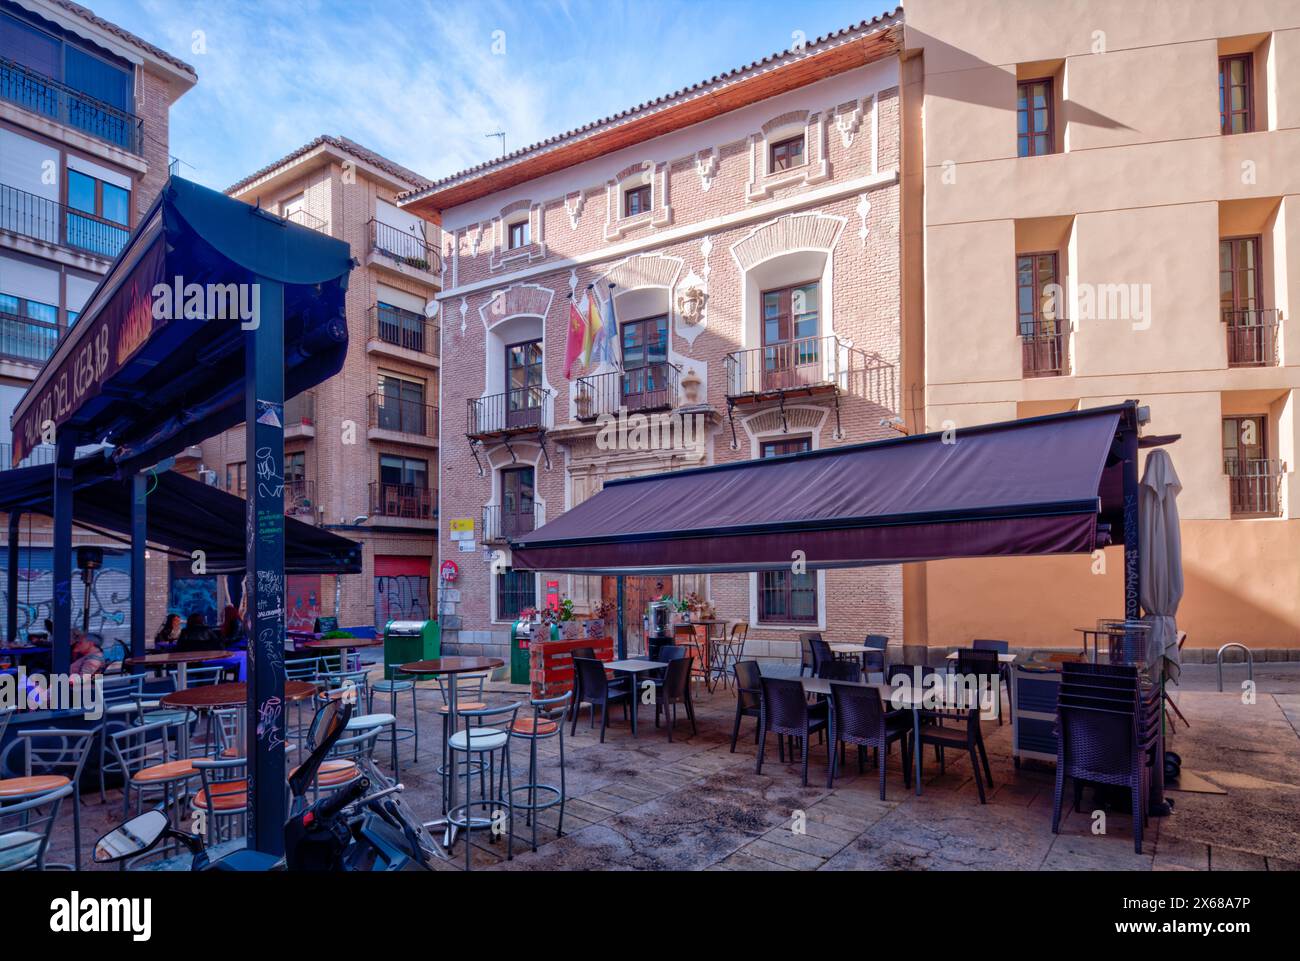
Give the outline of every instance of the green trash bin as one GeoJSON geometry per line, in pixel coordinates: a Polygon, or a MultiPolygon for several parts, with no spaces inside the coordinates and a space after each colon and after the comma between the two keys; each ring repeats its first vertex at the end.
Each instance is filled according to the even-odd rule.
{"type": "Polygon", "coordinates": [[[526,632],[521,632],[521,628],[527,624],[523,621],[516,621],[511,625],[510,642],[511,655],[510,662],[511,670],[510,679],[512,684],[527,684],[530,680],[530,635],[526,632]]]}
{"type": "Polygon", "coordinates": [[[384,632],[385,679],[410,676],[399,674],[396,668],[405,663],[441,657],[440,625],[434,620],[393,620],[386,624],[384,632]]]}

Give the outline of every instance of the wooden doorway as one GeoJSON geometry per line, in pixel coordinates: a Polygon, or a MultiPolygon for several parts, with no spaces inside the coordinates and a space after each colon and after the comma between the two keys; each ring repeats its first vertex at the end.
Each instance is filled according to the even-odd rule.
{"type": "MultiPolygon", "coordinates": [[[[624,603],[624,623],[628,657],[645,654],[646,649],[642,619],[650,602],[666,594],[673,595],[675,586],[673,576],[629,576],[625,578],[624,603]]],[[[603,576],[601,580],[601,601],[613,604],[617,604],[617,577],[603,576]]],[[[611,635],[616,639],[616,624],[611,627],[611,635]]]]}

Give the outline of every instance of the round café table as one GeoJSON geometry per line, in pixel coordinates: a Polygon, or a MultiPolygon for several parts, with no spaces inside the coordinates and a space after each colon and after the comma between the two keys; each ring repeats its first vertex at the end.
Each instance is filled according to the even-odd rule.
{"type": "MultiPolygon", "coordinates": [[[[504,661],[500,658],[450,656],[406,663],[396,667],[399,672],[412,675],[449,675],[452,681],[444,686],[447,702],[447,739],[456,733],[458,721],[457,688],[456,675],[490,671],[504,666],[504,661]]],[[[426,828],[444,827],[444,847],[451,847],[455,840],[456,825],[447,816],[424,824],[426,828]]],[[[451,812],[456,806],[456,783],[455,766],[453,762],[446,792],[447,800],[446,811],[451,812]]],[[[491,822],[486,818],[472,818],[466,811],[467,822],[471,828],[488,826],[491,822]]]]}
{"type": "Polygon", "coordinates": [[[381,646],[385,642],[380,638],[366,638],[352,637],[350,638],[323,638],[305,641],[295,646],[300,648],[322,651],[341,651],[345,652],[344,663],[350,663],[346,655],[355,649],[381,646]]]}
{"type": "MultiPolygon", "coordinates": [[[[228,682],[175,691],[162,696],[161,703],[169,707],[200,710],[235,707],[245,704],[247,700],[247,682],[228,682]]],[[[287,680],[284,689],[285,701],[297,701],[312,697],[317,689],[316,685],[306,681],[287,680]]]]}
{"type": "Polygon", "coordinates": [[[187,665],[191,663],[199,663],[216,660],[223,660],[230,657],[230,652],[223,650],[200,650],[198,651],[179,651],[157,652],[135,657],[127,657],[124,663],[134,666],[157,667],[175,666],[177,671],[177,690],[185,690],[187,685],[187,665]]]}

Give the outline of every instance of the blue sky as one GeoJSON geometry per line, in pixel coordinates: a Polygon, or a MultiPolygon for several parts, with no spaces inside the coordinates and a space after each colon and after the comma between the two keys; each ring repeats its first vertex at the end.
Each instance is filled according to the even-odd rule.
{"type": "Polygon", "coordinates": [[[811,38],[895,8],[881,0],[738,0],[633,2],[629,0],[475,0],[82,0],[96,12],[195,65],[200,82],[172,108],[171,152],[185,162],[182,175],[220,189],[322,133],[345,135],[431,178],[448,174],[498,155],[499,144],[484,135],[503,129],[512,150],[706,78],[789,46],[796,30],[811,38]]]}

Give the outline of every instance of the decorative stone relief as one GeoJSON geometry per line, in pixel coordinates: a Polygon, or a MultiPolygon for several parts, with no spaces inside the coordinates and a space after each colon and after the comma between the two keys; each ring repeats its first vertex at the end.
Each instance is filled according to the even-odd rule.
{"type": "Polygon", "coordinates": [[[570,292],[571,296],[576,293],[576,289],[578,282],[578,276],[575,269],[571,269],[570,275],[568,279],[570,292]]]}
{"type": "Polygon", "coordinates": [[[702,192],[708,192],[717,173],[719,160],[719,153],[716,147],[710,147],[697,153],[695,159],[695,167],[701,183],[702,192]]]}
{"type": "Polygon", "coordinates": [[[553,289],[534,284],[516,284],[493,292],[492,296],[479,308],[480,316],[486,329],[490,329],[502,320],[518,316],[547,317],[554,294],[553,289]]]}
{"type": "Polygon", "coordinates": [[[840,232],[847,222],[845,217],[813,211],[783,215],[756,227],[747,235],[731,247],[731,252],[742,274],[758,264],[776,255],[801,250],[814,250],[829,251],[834,248],[840,232]]]}
{"type": "Polygon", "coordinates": [[[571,229],[576,231],[578,227],[581,213],[585,205],[585,191],[580,190],[575,193],[567,195],[564,202],[566,212],[569,218],[571,229]]]}
{"type": "Polygon", "coordinates": [[[869,227],[868,218],[871,207],[867,194],[862,194],[856,207],[856,212],[859,217],[861,222],[858,234],[862,245],[864,246],[869,233],[869,227]]]}
{"type": "Polygon", "coordinates": [[[860,128],[863,117],[862,101],[854,101],[853,102],[841,105],[837,110],[835,122],[836,128],[840,134],[843,146],[847,149],[851,147],[856,135],[860,128]]]}
{"type": "Polygon", "coordinates": [[[460,303],[461,323],[460,330],[463,336],[467,328],[466,319],[468,311],[468,299],[462,296],[460,303]]]}

